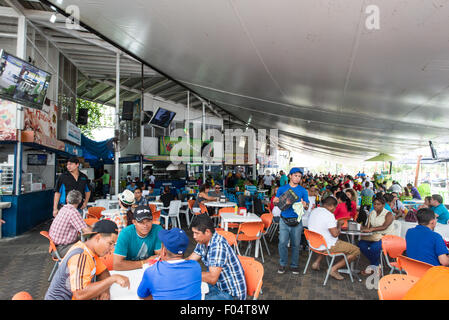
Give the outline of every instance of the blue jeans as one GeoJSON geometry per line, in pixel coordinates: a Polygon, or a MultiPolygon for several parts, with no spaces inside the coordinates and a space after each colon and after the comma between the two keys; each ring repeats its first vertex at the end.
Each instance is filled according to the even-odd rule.
{"type": "Polygon", "coordinates": [[[299,257],[301,240],[301,236],[303,229],[302,220],[297,226],[293,227],[288,226],[281,217],[279,224],[279,231],[280,229],[278,249],[280,257],[279,261],[281,266],[286,267],[288,263],[288,244],[290,239],[290,244],[292,252],[291,257],[290,267],[295,268],[299,267],[299,257]]]}
{"type": "Polygon", "coordinates": [[[382,244],[381,240],[375,242],[371,241],[361,240],[359,242],[359,247],[362,253],[367,257],[370,262],[370,265],[373,265],[378,266],[380,263],[380,256],[382,249],[382,244]]]}
{"type": "Polygon", "coordinates": [[[217,286],[218,285],[214,285],[209,284],[208,283],[209,291],[205,296],[205,300],[236,300],[236,298],[232,297],[230,294],[220,290],[217,286]]]}

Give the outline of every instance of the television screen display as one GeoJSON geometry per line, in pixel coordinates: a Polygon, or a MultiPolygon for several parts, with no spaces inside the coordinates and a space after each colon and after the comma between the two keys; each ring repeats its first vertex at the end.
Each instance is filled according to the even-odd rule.
{"type": "Polygon", "coordinates": [[[43,165],[43,166],[47,165],[47,155],[45,154],[28,154],[28,156],[27,161],[28,165],[43,165]]]}
{"type": "Polygon", "coordinates": [[[41,109],[45,99],[49,83],[51,78],[51,74],[36,67],[23,60],[16,57],[3,50],[0,53],[0,97],[4,98],[4,99],[16,102],[25,106],[41,109]]]}
{"type": "Polygon", "coordinates": [[[153,125],[164,128],[167,128],[175,116],[176,113],[159,107],[158,109],[150,121],[150,124],[153,125]]]}

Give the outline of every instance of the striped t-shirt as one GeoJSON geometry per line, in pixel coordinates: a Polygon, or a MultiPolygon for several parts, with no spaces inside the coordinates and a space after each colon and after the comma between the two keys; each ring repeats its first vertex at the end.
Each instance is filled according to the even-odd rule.
{"type": "Polygon", "coordinates": [[[80,241],[73,245],[64,258],[54,276],[45,296],[45,300],[73,300],[73,292],[84,289],[90,283],[95,281],[95,277],[103,272],[106,268],[106,267],[99,257],[92,252],[83,242],[80,241]]]}

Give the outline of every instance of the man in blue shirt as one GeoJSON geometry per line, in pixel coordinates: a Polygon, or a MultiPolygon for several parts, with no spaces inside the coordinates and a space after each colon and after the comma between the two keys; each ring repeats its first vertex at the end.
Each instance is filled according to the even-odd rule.
{"type": "Polygon", "coordinates": [[[427,263],[436,266],[442,265],[445,266],[449,266],[448,249],[441,235],[433,231],[436,225],[436,219],[435,214],[431,209],[423,208],[418,210],[417,215],[418,225],[414,228],[407,230],[406,237],[406,251],[407,257],[427,263]]]}
{"type": "Polygon", "coordinates": [[[155,255],[159,255],[161,247],[161,242],[158,236],[158,232],[163,228],[159,225],[153,223],[153,219],[151,211],[148,206],[140,206],[135,209],[132,221],[133,224],[126,227],[119,233],[118,239],[114,250],[113,265],[115,270],[130,270],[142,268],[144,264],[148,259],[152,259],[155,255]]]}
{"type": "Polygon", "coordinates": [[[160,254],[160,258],[157,262],[146,269],[137,291],[138,296],[142,299],[149,300],[201,300],[201,287],[202,277],[200,264],[196,261],[183,259],[183,256],[187,249],[190,241],[184,231],[178,228],[173,228],[169,230],[160,229],[158,236],[162,243],[160,254]]]}
{"type": "Polygon", "coordinates": [[[449,213],[448,209],[444,206],[442,196],[438,194],[433,194],[430,203],[431,207],[430,209],[435,213],[437,220],[438,223],[447,224],[449,219],[449,213]]]}
{"type": "MultiPolygon", "coordinates": [[[[290,265],[290,269],[293,274],[299,274],[299,256],[301,237],[303,229],[302,220],[297,222],[298,215],[293,209],[293,204],[281,212],[281,218],[279,224],[279,240],[278,249],[280,256],[280,266],[277,272],[281,274],[285,273],[288,260],[288,244],[290,240],[292,253],[290,265]],[[296,217],[296,222],[294,221],[296,217]]],[[[290,170],[289,174],[290,182],[287,184],[279,188],[273,201],[275,205],[279,202],[279,197],[284,194],[287,190],[292,189],[294,193],[298,196],[297,202],[302,202],[305,210],[307,210],[309,202],[307,190],[299,184],[303,175],[303,169],[295,167],[290,170]]]]}
{"type": "Polygon", "coordinates": [[[215,232],[214,223],[209,215],[198,215],[191,225],[193,237],[197,243],[193,253],[187,259],[197,261],[202,260],[207,269],[202,275],[202,281],[206,282],[209,287],[209,291],[205,296],[205,300],[245,300],[247,290],[245,277],[243,268],[235,252],[224,237],[215,232]]]}

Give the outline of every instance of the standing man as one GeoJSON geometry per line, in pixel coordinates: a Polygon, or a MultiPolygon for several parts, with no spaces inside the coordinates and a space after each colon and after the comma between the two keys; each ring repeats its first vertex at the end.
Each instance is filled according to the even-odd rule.
{"type": "MultiPolygon", "coordinates": [[[[290,242],[292,251],[291,256],[290,269],[293,274],[299,274],[299,256],[301,237],[303,228],[302,221],[297,222],[298,215],[293,209],[293,204],[285,210],[281,212],[281,218],[279,224],[279,229],[280,229],[278,250],[280,255],[280,266],[278,270],[279,275],[285,273],[288,260],[288,243],[290,242]]],[[[279,188],[273,201],[275,205],[279,202],[279,197],[284,194],[287,190],[292,189],[295,194],[300,198],[295,202],[302,202],[305,211],[307,210],[309,205],[308,192],[299,184],[303,175],[303,169],[294,166],[289,173],[290,183],[279,188]]]]}
{"type": "Polygon", "coordinates": [[[81,192],[83,201],[79,205],[77,209],[80,213],[85,208],[87,208],[87,204],[89,200],[91,193],[89,186],[89,180],[87,176],[83,173],[79,171],[79,160],[76,156],[72,158],[67,161],[67,171],[60,175],[56,183],[54,198],[53,211],[53,216],[56,217],[60,208],[66,204],[66,198],[68,193],[72,190],[77,190],[81,192]]]}
{"type": "Polygon", "coordinates": [[[280,172],[280,186],[284,186],[284,185],[288,184],[288,178],[284,171],[282,169],[280,172]]]}
{"type": "Polygon", "coordinates": [[[264,189],[268,189],[268,193],[272,192],[271,191],[271,187],[275,179],[276,178],[271,175],[269,170],[267,170],[264,177],[263,176],[264,189]]]}
{"type": "Polygon", "coordinates": [[[108,196],[106,195],[110,193],[110,174],[107,172],[109,171],[105,169],[103,175],[99,178],[94,181],[102,181],[102,189],[103,197],[105,198],[108,196]]]}

